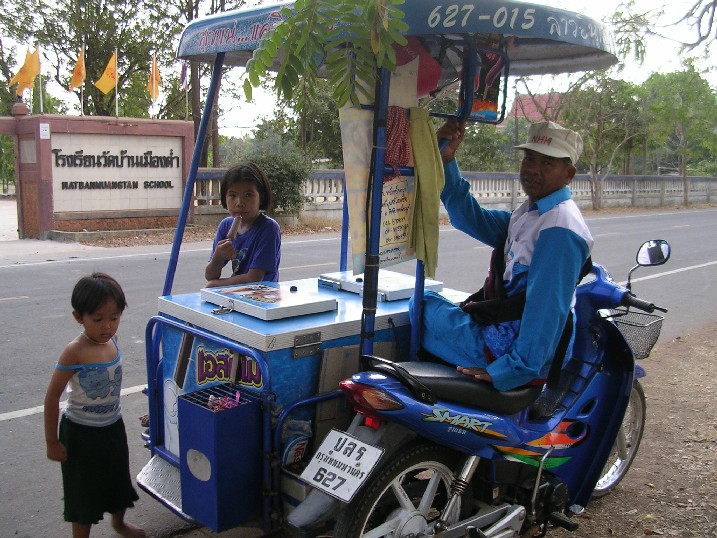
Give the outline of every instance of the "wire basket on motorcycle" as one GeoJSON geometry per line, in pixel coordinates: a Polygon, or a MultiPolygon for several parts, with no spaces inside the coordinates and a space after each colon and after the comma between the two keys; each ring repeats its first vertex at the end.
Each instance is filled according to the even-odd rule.
{"type": "Polygon", "coordinates": [[[605,310],[603,315],[612,321],[624,336],[632,351],[636,359],[643,359],[648,357],[659,337],[664,317],[659,315],[633,311],[626,308],[605,310]]]}

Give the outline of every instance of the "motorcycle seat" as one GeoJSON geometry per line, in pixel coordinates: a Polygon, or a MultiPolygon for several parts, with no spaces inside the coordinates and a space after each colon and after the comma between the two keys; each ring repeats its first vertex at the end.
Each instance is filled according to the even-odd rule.
{"type": "MultiPolygon", "coordinates": [[[[432,362],[412,361],[396,363],[401,369],[428,390],[438,400],[443,400],[502,414],[514,414],[523,410],[528,407],[536,400],[543,390],[542,385],[522,387],[507,391],[499,391],[490,384],[467,376],[458,372],[455,366],[432,362]]],[[[392,374],[390,364],[380,363],[374,365],[374,369],[392,374]]]]}

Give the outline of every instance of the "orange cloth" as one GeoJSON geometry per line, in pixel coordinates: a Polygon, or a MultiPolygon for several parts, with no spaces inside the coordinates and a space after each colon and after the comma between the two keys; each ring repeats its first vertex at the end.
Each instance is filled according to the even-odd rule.
{"type": "Polygon", "coordinates": [[[103,74],[99,80],[93,84],[105,94],[106,94],[116,87],[117,81],[117,75],[116,52],[114,52],[107,65],[103,74]]]}

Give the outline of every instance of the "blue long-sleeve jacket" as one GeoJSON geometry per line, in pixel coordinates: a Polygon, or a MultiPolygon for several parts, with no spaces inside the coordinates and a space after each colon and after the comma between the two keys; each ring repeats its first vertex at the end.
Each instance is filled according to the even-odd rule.
{"type": "Polygon", "coordinates": [[[504,248],[506,268],[503,278],[506,291],[509,296],[526,290],[526,304],[521,320],[483,327],[482,335],[486,345],[497,358],[486,367],[497,390],[509,390],[537,378],[546,378],[549,367],[574,302],[574,291],[582,267],[590,254],[593,240],[576,204],[572,201],[569,187],[564,187],[531,205],[527,200],[513,212],[483,209],[470,193],[470,185],[461,176],[456,161],[445,165],[446,182],[441,198],[454,227],[492,247],[504,248]],[[505,245],[499,243],[507,236],[505,245]]]}

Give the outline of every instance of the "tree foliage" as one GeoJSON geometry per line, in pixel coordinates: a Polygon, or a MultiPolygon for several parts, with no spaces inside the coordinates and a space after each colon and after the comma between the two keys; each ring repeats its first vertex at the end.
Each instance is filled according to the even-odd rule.
{"type": "Polygon", "coordinates": [[[632,55],[641,62],[644,57],[647,37],[653,35],[675,40],[675,36],[673,31],[675,27],[688,26],[692,31],[695,38],[682,41],[682,50],[693,51],[702,47],[708,50],[717,37],[717,0],[694,0],[684,8],[683,12],[673,6],[658,7],[658,3],[645,8],[645,4],[639,4],[634,0],[624,0],[609,19],[613,27],[619,54],[625,58],[632,55]]]}
{"type": "Polygon", "coordinates": [[[630,58],[639,63],[643,63],[646,52],[646,39],[649,33],[650,14],[642,11],[636,11],[634,0],[629,0],[618,7],[610,18],[611,24],[614,30],[615,41],[618,57],[623,60],[630,58]]]}
{"type": "Polygon", "coordinates": [[[708,154],[714,160],[717,143],[717,134],[714,129],[717,124],[717,96],[714,91],[691,64],[685,71],[662,74],[654,73],[645,83],[645,106],[651,119],[649,123],[649,139],[652,147],[662,149],[663,157],[673,155],[678,172],[686,181],[689,163],[703,161],[708,154]]]}
{"type": "Polygon", "coordinates": [[[4,194],[9,185],[13,184],[15,179],[14,168],[14,147],[13,138],[9,136],[0,136],[0,193],[4,194]]]}
{"type": "Polygon", "coordinates": [[[306,201],[304,194],[304,183],[308,178],[310,167],[300,150],[291,142],[282,140],[281,134],[270,130],[265,130],[257,138],[241,141],[235,140],[231,143],[224,146],[226,154],[226,162],[231,164],[244,160],[253,161],[262,167],[266,171],[270,181],[274,197],[276,210],[291,213],[296,213],[300,211],[306,201]]]}
{"type": "MultiPolygon", "coordinates": [[[[6,47],[6,40],[0,38],[0,74],[4,81],[10,81],[16,71],[12,67],[14,62],[15,46],[6,47]]],[[[15,88],[11,89],[7,84],[0,84],[0,115],[9,117],[12,105],[16,100],[15,88]]]]}
{"type": "MultiPolygon", "coordinates": [[[[322,166],[339,167],[343,165],[343,156],[341,142],[341,135],[337,103],[333,96],[331,87],[325,79],[318,79],[311,96],[308,96],[307,106],[299,108],[296,96],[289,101],[279,100],[274,112],[275,118],[264,123],[270,123],[274,130],[283,132],[284,140],[291,140],[304,154],[307,160],[312,163],[321,162],[322,166]]],[[[263,125],[253,131],[256,137],[261,137],[261,131],[267,127],[263,125]]]]}
{"type": "Polygon", "coordinates": [[[645,125],[642,119],[637,87],[627,82],[610,78],[605,72],[599,72],[589,77],[585,84],[576,87],[564,96],[564,102],[561,113],[564,125],[581,133],[584,143],[582,161],[587,163],[592,185],[593,209],[602,208],[602,180],[615,170],[615,162],[621,154],[626,156],[629,163],[631,150],[637,140],[644,135],[645,125]]]}
{"type": "Polygon", "coordinates": [[[465,170],[478,170],[488,172],[504,171],[514,169],[513,165],[512,134],[508,129],[497,129],[495,125],[476,123],[467,125],[459,159],[461,168],[465,170]]]}
{"type": "MultiPolygon", "coordinates": [[[[181,30],[181,13],[177,5],[159,0],[107,0],[87,2],[75,0],[27,0],[13,2],[14,9],[0,13],[0,27],[12,37],[20,42],[40,45],[51,65],[52,78],[62,87],[67,88],[81,47],[85,46],[86,79],[83,86],[83,108],[88,114],[103,116],[116,114],[114,90],[105,95],[92,83],[101,77],[114,50],[118,49],[117,64],[118,85],[123,97],[118,101],[124,116],[147,117],[150,101],[146,88],[152,54],[156,54],[161,65],[167,65],[173,55],[174,36],[181,30]]],[[[75,91],[79,99],[79,89],[75,91]]]]}
{"type": "Polygon", "coordinates": [[[286,19],[266,35],[246,66],[247,77],[243,85],[247,98],[251,99],[253,87],[257,87],[278,59],[275,89],[278,97],[290,100],[297,94],[297,104],[300,109],[308,106],[323,67],[339,108],[350,101],[358,108],[361,97],[371,101],[377,68],[394,69],[396,61],[393,44],[407,44],[401,32],[407,30],[403,12],[399,7],[405,0],[297,0],[292,7],[282,10],[286,19]]]}

